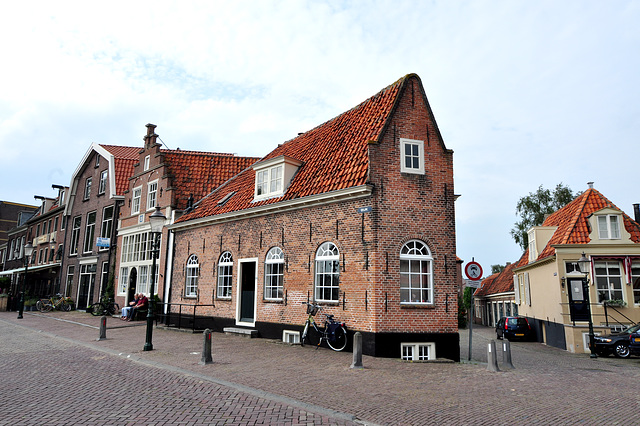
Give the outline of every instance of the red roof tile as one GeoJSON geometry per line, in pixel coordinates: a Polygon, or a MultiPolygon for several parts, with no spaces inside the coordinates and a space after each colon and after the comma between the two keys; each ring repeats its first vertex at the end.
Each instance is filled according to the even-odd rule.
{"type": "Polygon", "coordinates": [[[105,149],[114,156],[115,179],[116,195],[123,195],[129,187],[129,179],[133,174],[134,170],[134,166],[139,160],[140,147],[134,147],[106,145],[101,144],[100,146],[105,149]]]}
{"type": "Polygon", "coordinates": [[[164,160],[168,167],[173,179],[172,183],[175,193],[176,209],[186,209],[188,199],[192,194],[195,200],[199,200],[228,180],[257,161],[257,157],[241,157],[231,154],[209,153],[192,151],[172,150],[160,150],[164,155],[164,160]]]}
{"type": "Polygon", "coordinates": [[[487,296],[497,294],[512,292],[514,291],[513,278],[513,270],[525,263],[529,252],[526,252],[517,262],[506,265],[503,271],[497,274],[493,274],[482,282],[482,287],[474,292],[475,296],[487,296]]]}
{"type": "MultiPolygon", "coordinates": [[[[605,208],[610,208],[621,211],[610,201],[595,189],[589,188],[567,205],[552,214],[544,221],[543,226],[556,226],[558,227],[544,249],[541,252],[538,258],[540,260],[555,254],[555,249],[551,246],[559,244],[585,244],[591,241],[589,237],[590,232],[588,220],[589,216],[598,211],[605,208]]],[[[630,233],[632,242],[640,243],[640,225],[623,212],[622,212],[625,229],[630,233]]]]}
{"type": "Polygon", "coordinates": [[[363,185],[367,182],[369,169],[368,146],[369,141],[376,141],[381,135],[405,84],[413,74],[402,78],[352,109],[281,145],[266,156],[263,160],[284,156],[294,158],[302,163],[283,196],[255,202],[253,203],[255,172],[252,168],[246,169],[208,197],[202,200],[192,212],[181,217],[178,222],[231,212],[274,203],[363,185]],[[219,200],[232,191],[236,192],[225,204],[218,205],[219,200]]]}

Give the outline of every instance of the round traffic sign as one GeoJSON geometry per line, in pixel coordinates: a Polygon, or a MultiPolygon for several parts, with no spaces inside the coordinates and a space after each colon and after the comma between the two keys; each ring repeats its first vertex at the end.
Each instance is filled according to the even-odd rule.
{"type": "Polygon", "coordinates": [[[479,280],[482,276],[483,273],[482,268],[479,263],[478,263],[474,261],[467,263],[465,267],[465,273],[470,280],[474,281],[479,280]]]}

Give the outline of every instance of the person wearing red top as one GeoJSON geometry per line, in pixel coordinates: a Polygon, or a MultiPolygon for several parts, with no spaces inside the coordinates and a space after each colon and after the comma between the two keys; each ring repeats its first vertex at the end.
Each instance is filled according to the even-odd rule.
{"type": "Polygon", "coordinates": [[[141,293],[137,303],[129,312],[129,316],[126,321],[131,321],[135,316],[136,312],[140,309],[146,309],[148,304],[148,298],[142,294],[141,293]]]}

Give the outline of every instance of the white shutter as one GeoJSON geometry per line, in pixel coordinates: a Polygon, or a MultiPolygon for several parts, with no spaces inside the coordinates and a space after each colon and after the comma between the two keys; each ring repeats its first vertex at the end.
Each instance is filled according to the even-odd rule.
{"type": "Polygon", "coordinates": [[[531,306],[530,286],[529,275],[526,271],[525,273],[525,300],[527,305],[530,306],[531,306]]]}
{"type": "Polygon", "coordinates": [[[515,302],[518,306],[520,303],[520,291],[518,283],[518,275],[514,274],[513,276],[514,286],[514,290],[515,302]]]}

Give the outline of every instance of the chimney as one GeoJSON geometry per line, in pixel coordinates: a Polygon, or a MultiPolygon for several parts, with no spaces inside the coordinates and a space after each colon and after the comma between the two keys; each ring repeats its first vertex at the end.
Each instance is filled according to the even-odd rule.
{"type": "Polygon", "coordinates": [[[587,182],[588,186],[589,189],[593,189],[594,185],[594,183],[592,180],[591,182],[587,182]]]}
{"type": "Polygon", "coordinates": [[[150,123],[146,125],[147,129],[147,133],[144,139],[145,143],[145,149],[147,149],[153,147],[156,143],[157,134],[155,134],[155,129],[157,126],[150,123]]]}
{"type": "Polygon", "coordinates": [[[634,214],[634,218],[637,223],[640,223],[640,204],[636,203],[637,204],[633,204],[634,214]]]}

